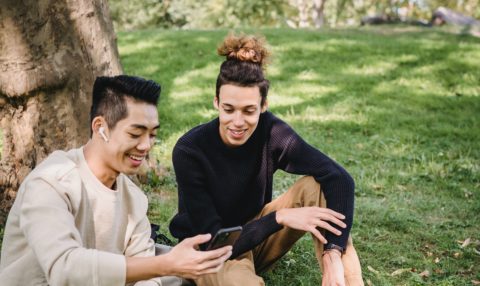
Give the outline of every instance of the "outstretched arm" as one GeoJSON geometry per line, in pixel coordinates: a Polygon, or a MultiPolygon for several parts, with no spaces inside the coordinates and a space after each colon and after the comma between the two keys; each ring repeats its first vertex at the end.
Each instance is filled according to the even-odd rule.
{"type": "MultiPolygon", "coordinates": [[[[198,245],[206,242],[210,240],[211,236],[210,234],[196,236],[192,238],[188,238],[174,247],[166,254],[155,256],[155,248],[153,240],[150,238],[151,230],[150,223],[145,214],[136,227],[134,232],[131,237],[125,253],[126,259],[126,278],[127,282],[142,281],[149,279],[150,284],[162,284],[158,277],[165,276],[177,276],[187,278],[195,278],[201,275],[218,271],[225,261],[231,254],[231,247],[226,247],[213,251],[203,252],[198,250],[198,245]]],[[[148,201],[143,201],[146,212],[148,201]]]]}
{"type": "Polygon", "coordinates": [[[165,275],[178,275],[188,278],[216,271],[231,254],[231,246],[208,252],[201,252],[194,249],[197,245],[211,239],[209,234],[188,239],[174,248],[171,252],[161,256],[139,257],[126,257],[122,255],[83,247],[82,237],[75,225],[75,219],[69,209],[71,207],[66,196],[54,188],[47,182],[41,179],[35,179],[28,182],[25,191],[21,193],[19,199],[23,201],[20,211],[20,226],[28,240],[28,244],[32,248],[49,284],[56,285],[122,285],[127,281],[138,281],[165,275]]]}
{"type": "Polygon", "coordinates": [[[232,248],[229,246],[210,251],[198,251],[198,245],[209,241],[211,237],[210,233],[205,235],[198,235],[194,237],[185,239],[166,254],[152,257],[129,257],[126,259],[127,267],[127,282],[130,282],[149,279],[154,277],[167,276],[177,276],[191,279],[195,279],[202,275],[217,272],[222,266],[224,261],[230,257],[232,248]]]}

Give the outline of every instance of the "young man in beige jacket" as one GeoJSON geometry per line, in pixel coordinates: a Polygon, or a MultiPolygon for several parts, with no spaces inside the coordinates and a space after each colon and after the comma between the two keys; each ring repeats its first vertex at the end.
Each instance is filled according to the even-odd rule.
{"type": "Polygon", "coordinates": [[[135,174],[153,145],[159,125],[156,105],[160,94],[160,86],[154,82],[131,76],[99,77],[94,84],[91,114],[91,139],[82,147],[65,152],[55,151],[33,170],[22,183],[6,224],[0,263],[0,285],[123,285],[130,283],[137,285],[172,285],[161,276],[177,276],[194,280],[204,274],[217,272],[231,253],[231,246],[211,251],[198,251],[197,246],[208,241],[210,234],[196,236],[183,241],[166,254],[155,256],[155,244],[150,238],[151,230],[147,215],[147,199],[140,189],[130,181],[126,175],[135,174]]]}

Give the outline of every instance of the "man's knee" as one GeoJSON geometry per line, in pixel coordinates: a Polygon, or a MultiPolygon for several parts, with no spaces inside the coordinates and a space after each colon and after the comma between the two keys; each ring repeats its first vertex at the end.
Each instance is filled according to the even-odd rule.
{"type": "Polygon", "coordinates": [[[197,280],[196,284],[201,286],[205,285],[224,286],[243,286],[248,285],[257,286],[261,286],[265,285],[263,279],[256,274],[255,269],[253,263],[250,259],[244,258],[239,260],[231,260],[227,261],[219,272],[214,274],[209,274],[197,280]]]}
{"type": "Polygon", "coordinates": [[[321,192],[321,187],[319,183],[311,176],[305,176],[300,179],[296,182],[294,186],[297,190],[296,191],[299,197],[298,203],[298,207],[315,206],[320,206],[321,202],[323,196],[321,192]]]}

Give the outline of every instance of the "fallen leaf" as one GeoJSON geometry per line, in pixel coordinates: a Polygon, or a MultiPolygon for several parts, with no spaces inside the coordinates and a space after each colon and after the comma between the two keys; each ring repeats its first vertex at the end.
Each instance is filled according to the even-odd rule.
{"type": "Polygon", "coordinates": [[[367,266],[367,269],[372,272],[378,275],[379,275],[379,272],[372,267],[371,266],[367,266]]]}
{"type": "Polygon", "coordinates": [[[460,253],[459,252],[455,252],[453,256],[456,258],[459,258],[460,257],[460,253]]]}
{"type": "Polygon", "coordinates": [[[380,190],[383,189],[383,185],[379,184],[374,184],[373,183],[372,188],[376,190],[380,190]]]}
{"type": "Polygon", "coordinates": [[[480,285],[480,281],[475,280],[471,280],[471,281],[473,284],[474,285],[480,285]]]}
{"type": "Polygon", "coordinates": [[[440,262],[440,258],[436,257],[438,258],[435,258],[434,262],[437,263],[438,263],[440,262]]]}
{"type": "Polygon", "coordinates": [[[433,256],[433,253],[431,252],[427,252],[427,256],[429,257],[433,256]]]}
{"type": "Polygon", "coordinates": [[[471,240],[472,239],[468,238],[466,239],[465,239],[461,246],[461,248],[465,248],[466,247],[470,244],[471,240]]]}
{"type": "Polygon", "coordinates": [[[425,270],[418,275],[421,277],[429,277],[430,276],[430,272],[427,270],[425,270]]]}
{"type": "Polygon", "coordinates": [[[404,268],[402,269],[398,269],[391,273],[390,275],[392,276],[396,276],[401,274],[405,272],[408,272],[412,269],[408,268],[404,268]]]}
{"type": "Polygon", "coordinates": [[[473,193],[469,191],[465,190],[464,189],[464,194],[465,198],[469,198],[473,196],[473,193]]]}
{"type": "Polygon", "coordinates": [[[407,187],[402,185],[398,185],[396,186],[399,191],[403,191],[402,192],[407,190],[407,187]]]}

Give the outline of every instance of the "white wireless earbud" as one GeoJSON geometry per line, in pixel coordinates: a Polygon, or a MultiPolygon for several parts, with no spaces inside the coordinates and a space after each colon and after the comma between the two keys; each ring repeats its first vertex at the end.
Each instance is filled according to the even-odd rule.
{"type": "Polygon", "coordinates": [[[105,128],[103,127],[104,126],[100,127],[98,131],[99,131],[99,133],[106,143],[107,141],[108,143],[108,139],[104,132],[105,132],[105,128]]]}

